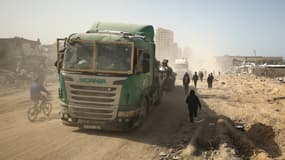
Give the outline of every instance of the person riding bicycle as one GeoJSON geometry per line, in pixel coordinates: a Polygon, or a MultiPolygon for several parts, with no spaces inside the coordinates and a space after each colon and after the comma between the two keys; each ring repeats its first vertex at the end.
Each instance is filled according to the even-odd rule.
{"type": "Polygon", "coordinates": [[[31,100],[36,104],[34,105],[38,105],[39,101],[43,101],[42,102],[46,101],[46,96],[45,96],[40,92],[45,92],[48,96],[49,94],[49,93],[45,88],[39,81],[39,79],[40,78],[37,77],[33,78],[33,81],[30,87],[30,96],[31,100]]]}

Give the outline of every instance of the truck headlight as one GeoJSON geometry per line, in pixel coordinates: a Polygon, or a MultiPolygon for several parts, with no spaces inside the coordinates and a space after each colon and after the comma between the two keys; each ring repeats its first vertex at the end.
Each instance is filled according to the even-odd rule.
{"type": "Polygon", "coordinates": [[[64,76],[64,80],[67,81],[74,81],[72,77],[66,76],[64,76]]]}

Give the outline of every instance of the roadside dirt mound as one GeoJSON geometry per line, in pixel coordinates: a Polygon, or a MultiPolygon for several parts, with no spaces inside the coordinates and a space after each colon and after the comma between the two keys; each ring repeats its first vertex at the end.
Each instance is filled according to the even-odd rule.
{"type": "Polygon", "coordinates": [[[233,144],[237,147],[237,151],[249,159],[265,159],[264,156],[268,159],[282,159],[282,153],[285,153],[285,116],[284,118],[285,111],[283,106],[285,106],[285,100],[279,97],[285,96],[285,85],[278,82],[274,79],[259,77],[248,75],[235,76],[233,75],[224,75],[217,78],[224,83],[214,83],[214,88],[210,90],[204,87],[198,88],[199,93],[202,97],[205,95],[215,94],[215,97],[204,98],[205,103],[209,104],[209,108],[218,114],[229,118],[234,121],[242,121],[245,129],[242,134],[244,138],[240,138],[240,136],[235,136],[233,144]],[[227,96],[227,99],[218,98],[227,96]]]}
{"type": "Polygon", "coordinates": [[[258,148],[263,150],[267,152],[265,153],[268,153],[270,157],[274,158],[280,156],[281,156],[281,150],[280,150],[278,145],[275,141],[275,133],[272,127],[270,126],[265,125],[261,123],[257,123],[257,124],[252,125],[250,129],[246,132],[246,134],[254,143],[258,148]]]}

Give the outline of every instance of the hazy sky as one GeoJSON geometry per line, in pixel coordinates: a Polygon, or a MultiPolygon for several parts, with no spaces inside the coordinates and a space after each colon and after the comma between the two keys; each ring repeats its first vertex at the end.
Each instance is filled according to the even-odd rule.
{"type": "Polygon", "coordinates": [[[75,32],[85,32],[95,21],[103,21],[122,22],[144,24],[152,24],[156,27],[162,27],[170,29],[174,31],[175,39],[181,46],[190,46],[195,54],[209,54],[222,55],[226,54],[239,55],[253,55],[253,49],[256,49],[258,55],[285,56],[285,0],[184,0],[178,1],[156,0],[142,0],[140,1],[132,0],[46,0],[0,0],[0,17],[1,21],[0,34],[0,38],[19,36],[31,39],[35,39],[40,38],[43,43],[53,43],[57,37],[64,37],[75,32]]]}

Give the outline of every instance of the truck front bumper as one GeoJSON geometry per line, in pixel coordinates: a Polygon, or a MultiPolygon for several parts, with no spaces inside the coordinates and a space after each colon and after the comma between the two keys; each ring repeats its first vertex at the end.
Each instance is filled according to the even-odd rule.
{"type": "Polygon", "coordinates": [[[72,126],[76,126],[80,128],[87,129],[106,130],[111,130],[124,131],[132,129],[134,123],[137,119],[139,111],[138,110],[124,111],[118,111],[116,118],[113,120],[101,120],[87,119],[77,118],[73,117],[69,114],[67,105],[61,105],[61,110],[60,115],[61,119],[65,125],[72,126]]]}

